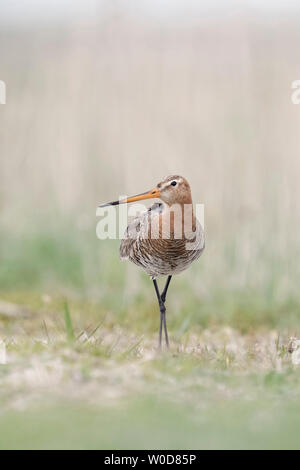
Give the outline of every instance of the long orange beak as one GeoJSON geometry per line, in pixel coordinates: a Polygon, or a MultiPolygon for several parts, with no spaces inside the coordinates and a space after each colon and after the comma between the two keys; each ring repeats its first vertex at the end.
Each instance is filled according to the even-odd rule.
{"type": "Polygon", "coordinates": [[[134,202],[142,200],[154,198],[159,198],[160,196],[160,192],[159,190],[156,186],[154,189],[137,195],[135,195],[125,199],[111,202],[103,204],[98,207],[102,208],[108,206],[134,202]]]}

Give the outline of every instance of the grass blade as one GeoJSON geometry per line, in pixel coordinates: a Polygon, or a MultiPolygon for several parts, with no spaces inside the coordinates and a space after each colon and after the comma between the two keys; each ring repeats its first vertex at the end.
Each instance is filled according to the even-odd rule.
{"type": "Polygon", "coordinates": [[[68,304],[66,301],[64,304],[64,313],[66,332],[68,342],[73,343],[75,339],[75,337],[72,322],[69,309],[68,304]]]}

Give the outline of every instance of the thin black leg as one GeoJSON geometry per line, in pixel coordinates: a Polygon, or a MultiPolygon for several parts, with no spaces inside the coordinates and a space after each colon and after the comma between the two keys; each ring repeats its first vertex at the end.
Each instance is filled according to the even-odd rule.
{"type": "Polygon", "coordinates": [[[165,304],[166,296],[168,289],[172,276],[170,275],[169,275],[166,282],[165,286],[161,295],[161,299],[165,304]]]}
{"type": "Polygon", "coordinates": [[[164,328],[165,334],[165,338],[167,347],[169,347],[169,343],[167,330],[166,319],[166,309],[164,303],[161,298],[156,280],[154,278],[153,282],[155,289],[159,305],[160,311],[160,320],[159,341],[159,346],[161,349],[162,337],[162,325],[164,328]]]}

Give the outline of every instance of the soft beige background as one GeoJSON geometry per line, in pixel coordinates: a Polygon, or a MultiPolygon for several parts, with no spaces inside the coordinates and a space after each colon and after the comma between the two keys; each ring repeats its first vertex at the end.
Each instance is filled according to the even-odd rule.
{"type": "Polygon", "coordinates": [[[37,21],[27,24],[2,24],[0,34],[0,78],[7,83],[7,104],[0,107],[0,203],[2,223],[11,230],[45,223],[45,218],[58,228],[71,216],[71,229],[94,231],[96,226],[95,210],[98,203],[149,189],[167,174],[182,174],[190,181],[195,202],[204,202],[207,240],[206,261],[216,282],[233,275],[233,283],[260,282],[267,277],[271,283],[275,270],[279,278],[277,289],[298,290],[300,192],[299,188],[300,152],[300,107],[291,103],[292,82],[300,78],[299,52],[300,36],[300,17],[298,9],[243,7],[242,3],[234,7],[219,6],[207,13],[194,7],[186,10],[182,22],[180,16],[141,14],[137,2],[121,2],[100,11],[91,17],[76,16],[67,22],[37,21]]]}

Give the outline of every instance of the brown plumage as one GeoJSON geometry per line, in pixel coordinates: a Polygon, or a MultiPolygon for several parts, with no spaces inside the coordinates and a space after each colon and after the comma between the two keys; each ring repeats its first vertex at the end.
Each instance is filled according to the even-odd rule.
{"type": "Polygon", "coordinates": [[[161,347],[162,325],[164,325],[166,342],[168,346],[168,338],[165,313],[165,298],[172,275],[180,273],[189,267],[192,262],[199,258],[205,246],[203,229],[194,215],[190,186],[185,178],[177,175],[165,177],[152,191],[133,196],[121,201],[117,201],[103,205],[115,205],[121,203],[127,203],[152,198],[160,198],[163,203],[156,203],[147,211],[142,213],[131,222],[127,228],[120,246],[120,256],[122,260],[128,259],[143,269],[152,278],[158,299],[161,314],[159,343],[161,347]],[[160,295],[158,288],[156,278],[161,276],[168,276],[165,288],[160,295]]]}

